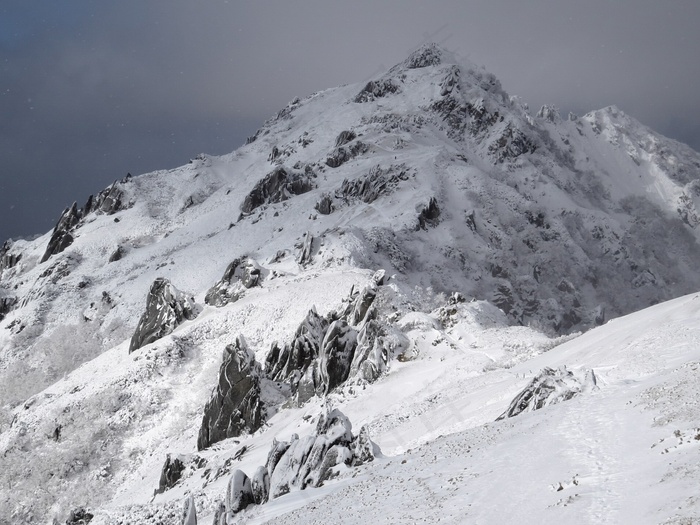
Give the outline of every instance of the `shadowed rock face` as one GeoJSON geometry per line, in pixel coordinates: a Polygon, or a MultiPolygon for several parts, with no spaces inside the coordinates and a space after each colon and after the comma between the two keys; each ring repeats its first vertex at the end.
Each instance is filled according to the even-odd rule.
{"type": "Polygon", "coordinates": [[[590,391],[596,388],[596,379],[593,370],[587,370],[582,378],[563,367],[556,369],[546,367],[515,397],[505,412],[498,417],[496,421],[516,416],[522,413],[537,410],[544,407],[566,401],[584,392],[590,391]]]}
{"type": "Polygon", "coordinates": [[[0,321],[4,319],[7,314],[12,310],[17,303],[17,297],[0,297],[0,321]]]}
{"type": "Polygon", "coordinates": [[[205,407],[197,444],[199,451],[217,442],[230,437],[236,437],[245,432],[253,433],[263,425],[263,404],[261,400],[260,380],[262,373],[260,366],[255,360],[254,354],[249,348],[243,337],[239,336],[235,343],[226,347],[222,364],[219,371],[219,384],[205,407]]]}
{"type": "Polygon", "coordinates": [[[129,351],[130,353],[171,333],[180,324],[186,320],[194,319],[197,314],[194,303],[175,287],[166,278],[159,278],[154,281],[149,291],[146,304],[146,310],[142,316],[132,337],[129,351]]]}
{"type": "Polygon", "coordinates": [[[40,262],[43,263],[53,255],[60,253],[73,243],[74,238],[70,233],[79,222],[82,216],[81,212],[77,207],[77,203],[74,202],[71,207],[65,209],[55,227],[46,250],[40,262]]]}
{"type": "Polygon", "coordinates": [[[289,199],[291,195],[299,195],[308,192],[314,188],[311,178],[312,173],[293,173],[288,171],[282,167],[278,167],[259,181],[245,198],[241,208],[242,213],[246,214],[250,213],[261,205],[280,202],[289,199]]]}

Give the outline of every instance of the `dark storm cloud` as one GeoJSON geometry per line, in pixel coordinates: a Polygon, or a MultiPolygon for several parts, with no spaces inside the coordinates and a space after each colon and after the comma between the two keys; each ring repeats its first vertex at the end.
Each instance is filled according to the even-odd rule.
{"type": "Polygon", "coordinates": [[[700,18],[698,1],[590,0],[586,2],[510,1],[265,2],[193,2],[181,0],[94,2],[76,0],[63,2],[7,0],[0,9],[0,238],[46,231],[52,227],[62,208],[104,187],[117,177],[181,165],[199,152],[220,154],[233,150],[264,121],[292,98],[337,85],[361,81],[394,65],[424,41],[435,41],[495,73],[507,91],[521,96],[535,110],[544,102],[581,113],[614,103],[652,128],[700,149],[699,35],[694,26],[700,18]]]}

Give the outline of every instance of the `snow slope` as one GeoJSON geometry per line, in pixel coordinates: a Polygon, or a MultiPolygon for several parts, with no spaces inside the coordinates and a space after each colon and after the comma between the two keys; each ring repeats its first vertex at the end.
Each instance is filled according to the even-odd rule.
{"type": "Polygon", "coordinates": [[[371,462],[343,471],[320,487],[289,494],[244,511],[234,522],[353,521],[421,522],[649,522],[698,517],[692,488],[697,470],[696,302],[691,295],[606,323],[608,319],[700,289],[697,271],[700,155],[648,129],[613,107],[565,120],[547,106],[534,117],[488,73],[431,44],[369,83],[332,88],[289,103],[240,149],[222,157],[200,155],[181,168],[122,179],[96,197],[100,203],[67,210],[55,230],[33,240],[9,240],[0,250],[0,448],[3,452],[0,523],[49,523],[82,505],[95,514],[94,523],[179,523],[183,500],[192,495],[201,522],[211,521],[235,468],[252,475],[266,460],[272,440],[309,435],[325,407],[336,407],[348,416],[356,433],[364,424],[382,452],[371,462]],[[376,269],[386,269],[387,282],[378,288],[373,315],[389,331],[386,369],[374,383],[356,374],[326,396],[315,396],[300,406],[285,397],[286,386],[264,382],[270,413],[261,429],[195,450],[203,409],[217,383],[224,348],[241,334],[262,364],[274,342],[288,343],[312,306],[322,317],[343,308],[350,293],[371,285],[376,269]],[[129,354],[130,343],[152,282],[164,277],[196,305],[197,316],[176,326],[173,332],[129,354]],[[593,369],[599,388],[533,412],[493,422],[541,369],[564,366],[580,375],[593,369]],[[261,281],[223,308],[206,304],[204,299],[232,261],[246,256],[260,269],[261,281]],[[174,487],[154,495],[167,454],[185,457],[184,476],[174,487]]]}

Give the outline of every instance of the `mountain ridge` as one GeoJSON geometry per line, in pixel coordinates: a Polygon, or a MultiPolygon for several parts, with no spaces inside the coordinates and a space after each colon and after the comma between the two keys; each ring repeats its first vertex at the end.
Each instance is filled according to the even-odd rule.
{"type": "MultiPolygon", "coordinates": [[[[270,440],[266,430],[292,428],[301,413],[313,419],[324,402],[345,404],[384,382],[399,388],[396,376],[422,365],[443,374],[430,352],[466,370],[463,378],[479,382],[506,371],[587,329],[634,310],[700,289],[693,267],[698,255],[700,154],[652,132],[613,106],[564,121],[553,107],[544,107],[533,118],[523,103],[507,94],[494,76],[433,45],[426,45],[389,71],[364,83],[329,89],[291,102],[236,151],[218,158],[200,154],[184,167],[119,180],[83,205],[68,207],[52,231],[34,240],[7,241],[0,252],[0,364],[3,382],[2,448],[15,467],[37,450],[58,458],[47,468],[59,473],[50,498],[4,494],[5,510],[19,522],[36,518],[33,512],[67,513],[66,505],[137,502],[149,510],[139,476],[151,479],[164,450],[193,454],[201,412],[217,379],[223,349],[242,334],[256,363],[266,363],[274,348],[306,348],[305,367],[280,382],[261,374],[246,402],[266,407],[263,427],[212,445],[207,460],[228,474],[233,463],[224,464],[237,439],[252,439],[251,447],[270,440]],[[327,323],[298,346],[299,329],[314,307],[327,323]],[[144,298],[154,282],[169,292],[144,310],[144,298]],[[104,450],[82,449],[81,432],[104,444],[104,450]],[[70,489],[87,479],[99,481],[71,500],[70,489]],[[80,411],[97,416],[103,408],[107,415],[90,428],[80,411]],[[183,412],[158,421],[161,410],[183,412]],[[130,338],[145,343],[128,348],[130,338]]],[[[200,513],[213,512],[224,475],[213,481],[210,473],[201,486],[188,485],[200,513]]],[[[402,453],[410,441],[394,448],[374,408],[348,415],[371,426],[386,453],[402,453]]],[[[487,413],[440,428],[452,431],[478,426],[502,413],[510,400],[494,394],[487,413]]],[[[415,410],[426,410],[440,390],[421,381],[427,392],[415,410]]],[[[177,502],[182,487],[156,496],[159,502],[177,502]]],[[[264,451],[258,448],[245,465],[265,465],[264,451]]],[[[199,468],[188,463],[187,476],[200,475],[199,468]]],[[[27,491],[37,480],[30,475],[24,481],[27,491]]],[[[438,436],[423,432],[420,444],[438,436]]],[[[21,484],[20,470],[13,470],[12,480],[21,484]]]]}

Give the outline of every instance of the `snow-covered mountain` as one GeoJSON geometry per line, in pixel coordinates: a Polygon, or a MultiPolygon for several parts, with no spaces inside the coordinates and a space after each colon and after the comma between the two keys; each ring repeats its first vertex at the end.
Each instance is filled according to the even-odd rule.
{"type": "Polygon", "coordinates": [[[0,441],[3,454],[0,523],[76,523],[93,515],[91,523],[196,523],[314,522],[409,521],[478,522],[680,522],[700,516],[693,488],[698,481],[697,301],[690,295],[622,319],[607,320],[699,290],[700,154],[657,134],[613,107],[563,120],[554,107],[543,107],[535,116],[492,75],[434,45],[426,45],[381,76],[366,83],[335,88],[292,101],[233,154],[220,157],[201,155],[182,168],[126,178],[63,213],[54,230],[36,239],[8,241],[0,249],[0,441]]]}

